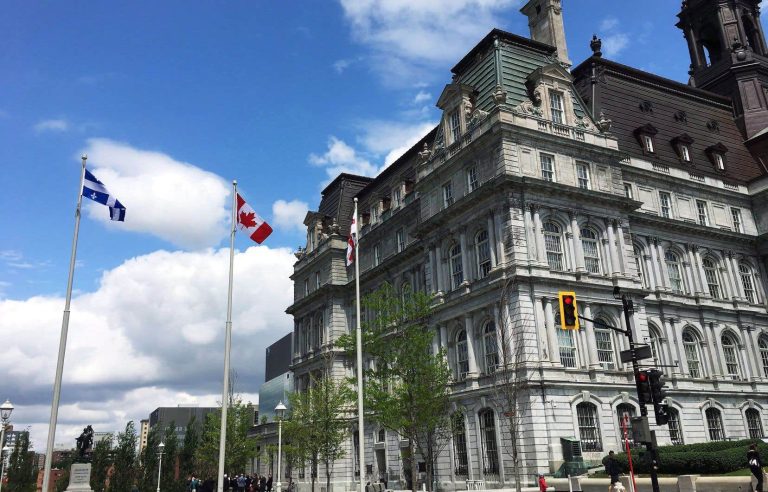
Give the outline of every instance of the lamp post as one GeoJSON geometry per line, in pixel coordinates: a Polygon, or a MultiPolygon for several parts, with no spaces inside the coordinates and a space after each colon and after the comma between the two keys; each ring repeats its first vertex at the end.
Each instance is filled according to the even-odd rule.
{"type": "Polygon", "coordinates": [[[161,478],[162,462],[162,458],[165,446],[163,442],[161,441],[158,446],[159,463],[158,472],[158,479],[157,492],[160,492],[160,482],[161,478]]]}
{"type": "Polygon", "coordinates": [[[0,446],[2,446],[2,453],[0,453],[0,459],[3,461],[0,464],[0,491],[2,488],[3,475],[5,472],[5,463],[3,453],[10,449],[5,444],[5,430],[14,407],[8,399],[0,406],[0,446]]]}
{"type": "Polygon", "coordinates": [[[281,438],[282,420],[286,411],[286,407],[281,400],[275,408],[275,412],[278,419],[278,465],[277,472],[278,474],[276,488],[276,492],[282,492],[281,475],[281,438]]]}
{"type": "Polygon", "coordinates": [[[2,487],[2,481],[3,477],[6,472],[6,461],[10,456],[11,448],[7,445],[2,448],[0,452],[0,490],[2,487]]]}

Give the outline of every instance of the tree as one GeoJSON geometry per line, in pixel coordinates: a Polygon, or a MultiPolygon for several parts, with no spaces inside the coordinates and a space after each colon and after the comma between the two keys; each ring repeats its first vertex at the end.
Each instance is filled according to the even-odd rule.
{"type": "Polygon", "coordinates": [[[199,430],[200,425],[196,420],[194,415],[187,424],[183,443],[179,455],[179,459],[180,477],[185,479],[196,472],[195,467],[195,460],[194,462],[196,448],[198,447],[200,435],[199,430]]]}
{"type": "Polygon", "coordinates": [[[117,434],[116,447],[114,453],[114,465],[113,472],[110,478],[109,492],[131,492],[137,477],[137,437],[133,420],[126,424],[125,431],[117,434]]]}
{"type": "Polygon", "coordinates": [[[174,421],[172,421],[165,429],[165,434],[163,440],[164,447],[162,457],[161,480],[161,490],[171,492],[182,492],[185,488],[185,482],[176,479],[176,463],[178,456],[178,438],[176,434],[176,426],[174,421]]]}
{"type": "MultiPolygon", "coordinates": [[[[444,349],[432,350],[434,333],[428,325],[432,310],[432,297],[422,292],[414,292],[407,287],[399,294],[386,282],[382,287],[365,297],[362,304],[370,316],[362,325],[363,353],[373,361],[364,372],[366,383],[364,390],[365,408],[380,425],[400,434],[409,444],[410,487],[415,491],[418,471],[414,461],[417,453],[425,460],[428,490],[432,490],[435,461],[447,444],[451,433],[450,406],[449,402],[451,375],[444,349]]],[[[351,355],[355,353],[355,335],[345,335],[338,341],[351,355]]]]}
{"type": "MultiPolygon", "coordinates": [[[[237,396],[230,395],[227,416],[227,430],[225,446],[225,473],[238,473],[243,472],[250,461],[256,454],[257,440],[248,436],[248,432],[252,425],[253,420],[252,409],[237,396]]],[[[221,410],[207,414],[199,445],[196,450],[195,457],[198,472],[204,477],[216,477],[218,472],[218,463],[221,417],[221,410]]]]}
{"type": "Polygon", "coordinates": [[[112,465],[112,453],[111,449],[113,444],[113,438],[110,434],[107,438],[101,439],[94,445],[92,453],[91,465],[92,467],[90,485],[94,492],[103,492],[106,488],[106,483],[108,476],[109,470],[112,465]]]}
{"type": "Polygon", "coordinates": [[[343,442],[348,433],[348,421],[344,419],[344,415],[353,401],[354,394],[345,380],[333,379],[332,372],[334,359],[332,355],[326,353],[323,357],[325,370],[320,375],[312,374],[310,378],[310,386],[305,392],[295,392],[290,395],[291,409],[291,418],[285,422],[286,440],[291,441],[298,454],[308,461],[312,471],[311,480],[313,492],[319,462],[325,466],[326,490],[330,490],[333,463],[344,455],[343,442]]]}
{"type": "Polygon", "coordinates": [[[19,434],[12,452],[9,458],[7,474],[7,486],[5,490],[12,492],[34,492],[36,484],[37,471],[34,465],[34,452],[30,450],[29,431],[24,431],[19,434]]]}
{"type": "Polygon", "coordinates": [[[160,436],[158,430],[158,426],[153,426],[149,431],[146,444],[142,452],[140,461],[141,466],[137,475],[137,480],[139,483],[139,489],[143,491],[145,490],[150,491],[155,489],[157,485],[157,476],[159,459],[158,452],[158,445],[160,442],[160,436]]]}

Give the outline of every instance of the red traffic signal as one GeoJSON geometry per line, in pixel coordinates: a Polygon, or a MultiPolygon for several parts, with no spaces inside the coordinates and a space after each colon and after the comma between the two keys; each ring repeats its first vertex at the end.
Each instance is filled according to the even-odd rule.
{"type": "Polygon", "coordinates": [[[559,303],[561,327],[564,330],[572,329],[577,331],[579,328],[579,323],[577,303],[576,299],[575,292],[559,292],[559,303]]]}

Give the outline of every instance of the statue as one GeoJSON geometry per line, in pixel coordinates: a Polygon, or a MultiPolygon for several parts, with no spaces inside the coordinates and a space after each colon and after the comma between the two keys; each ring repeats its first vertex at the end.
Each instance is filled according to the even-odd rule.
{"type": "Polygon", "coordinates": [[[77,444],[78,458],[86,458],[86,455],[90,453],[93,443],[93,436],[94,432],[91,425],[88,425],[83,431],[80,436],[76,440],[77,444]]]}

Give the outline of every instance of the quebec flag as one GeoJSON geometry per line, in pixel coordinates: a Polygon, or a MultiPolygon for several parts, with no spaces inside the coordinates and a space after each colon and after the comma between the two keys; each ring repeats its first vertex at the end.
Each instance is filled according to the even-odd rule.
{"type": "Polygon", "coordinates": [[[110,210],[110,219],[113,221],[124,221],[126,209],[113,195],[111,195],[102,182],[97,179],[91,172],[86,169],[83,186],[82,195],[83,196],[104,205],[108,206],[110,210]]]}

